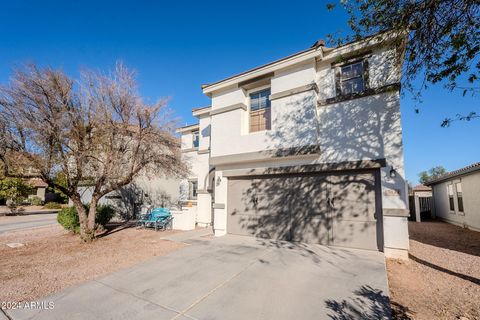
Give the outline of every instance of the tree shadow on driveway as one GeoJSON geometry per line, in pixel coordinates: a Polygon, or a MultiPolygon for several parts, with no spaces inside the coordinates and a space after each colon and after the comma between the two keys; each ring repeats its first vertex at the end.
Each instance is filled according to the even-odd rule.
{"type": "Polygon", "coordinates": [[[330,319],[335,320],[366,319],[414,319],[407,313],[409,312],[408,308],[395,303],[390,304],[389,298],[380,290],[375,289],[367,285],[364,285],[354,292],[354,297],[337,301],[332,299],[325,301],[325,305],[330,311],[328,315],[330,319]]]}

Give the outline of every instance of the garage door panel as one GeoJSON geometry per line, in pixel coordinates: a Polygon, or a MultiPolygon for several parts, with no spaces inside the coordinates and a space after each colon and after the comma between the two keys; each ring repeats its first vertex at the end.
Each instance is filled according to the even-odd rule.
{"type": "Polygon", "coordinates": [[[376,235],[377,223],[374,221],[365,222],[342,220],[334,220],[332,230],[333,237],[331,245],[350,247],[355,248],[376,250],[378,249],[376,235]]]}
{"type": "Polygon", "coordinates": [[[364,174],[338,175],[334,175],[327,177],[331,185],[331,191],[330,191],[337,220],[370,221],[376,221],[375,188],[375,177],[373,173],[362,173],[364,174]]]}
{"type": "Polygon", "coordinates": [[[325,209],[327,206],[327,181],[325,176],[321,175],[315,175],[304,177],[301,176],[297,177],[299,183],[302,187],[297,189],[301,193],[292,212],[292,241],[311,243],[315,243],[327,245],[330,242],[329,227],[330,222],[328,213],[325,209]]]}
{"type": "Polygon", "coordinates": [[[376,219],[376,202],[375,181],[376,177],[374,172],[353,173],[297,175],[267,176],[250,179],[230,179],[228,187],[228,212],[227,229],[229,233],[267,238],[297,241],[302,242],[370,249],[377,249],[377,237],[378,223],[376,219]]]}
{"type": "Polygon", "coordinates": [[[278,180],[268,181],[264,179],[241,179],[229,181],[229,195],[227,207],[229,211],[229,217],[227,221],[227,228],[229,233],[243,235],[250,235],[263,238],[267,238],[289,240],[290,222],[288,211],[280,203],[283,201],[280,193],[273,190],[279,190],[277,186],[278,180]]]}
{"type": "Polygon", "coordinates": [[[318,216],[313,217],[306,222],[299,219],[296,222],[295,217],[292,223],[292,236],[291,240],[293,241],[309,243],[314,243],[326,245],[330,244],[329,226],[329,220],[324,216],[318,216]]]}

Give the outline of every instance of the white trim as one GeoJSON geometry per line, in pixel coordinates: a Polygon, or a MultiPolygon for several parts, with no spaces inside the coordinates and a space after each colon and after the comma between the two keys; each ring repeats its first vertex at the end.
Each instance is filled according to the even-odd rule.
{"type": "Polygon", "coordinates": [[[210,116],[212,116],[223,113],[228,112],[239,109],[247,110],[247,108],[246,104],[242,103],[238,103],[231,105],[215,109],[211,111],[210,112],[210,116]]]}
{"type": "Polygon", "coordinates": [[[204,108],[192,111],[192,115],[196,117],[203,115],[209,115],[211,110],[211,107],[207,107],[205,108],[204,108]]]}
{"type": "Polygon", "coordinates": [[[185,133],[194,131],[199,130],[199,124],[194,124],[192,125],[186,126],[178,128],[176,130],[177,133],[185,133]]]}

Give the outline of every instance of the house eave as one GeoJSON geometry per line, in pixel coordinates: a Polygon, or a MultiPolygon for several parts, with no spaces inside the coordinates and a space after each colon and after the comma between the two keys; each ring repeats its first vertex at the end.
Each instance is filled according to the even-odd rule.
{"type": "Polygon", "coordinates": [[[192,124],[194,125],[189,125],[182,127],[176,129],[176,132],[179,133],[185,133],[194,131],[199,130],[199,124],[192,124]]]}
{"type": "Polygon", "coordinates": [[[322,60],[333,60],[359,51],[364,50],[380,45],[384,45],[400,37],[404,37],[406,33],[400,32],[387,31],[382,33],[370,36],[360,40],[344,44],[335,48],[329,48],[321,46],[306,49],[288,56],[246,71],[210,84],[205,84],[201,86],[203,93],[210,97],[214,91],[218,91],[236,85],[241,82],[247,81],[253,78],[259,77],[289,67],[302,63],[311,59],[322,60]]]}
{"type": "Polygon", "coordinates": [[[193,109],[192,111],[192,115],[196,117],[199,117],[203,115],[209,115],[209,114],[211,110],[211,106],[208,106],[208,107],[193,109]]]}
{"type": "Polygon", "coordinates": [[[214,92],[223,89],[241,82],[245,81],[268,74],[280,69],[304,62],[322,56],[322,47],[317,48],[310,48],[305,50],[275,61],[266,64],[246,71],[211,84],[202,85],[203,93],[209,96],[214,92]]]}
{"type": "Polygon", "coordinates": [[[480,163],[476,163],[468,167],[453,171],[430,181],[423,183],[427,186],[432,186],[441,183],[467,175],[478,172],[480,171],[480,163]]]}

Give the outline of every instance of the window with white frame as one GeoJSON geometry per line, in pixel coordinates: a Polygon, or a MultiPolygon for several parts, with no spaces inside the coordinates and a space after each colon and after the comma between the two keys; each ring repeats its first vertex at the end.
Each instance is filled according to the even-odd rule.
{"type": "Polygon", "coordinates": [[[348,95],[353,94],[360,93],[364,91],[366,87],[365,82],[365,64],[363,60],[340,66],[339,69],[339,77],[338,81],[339,89],[341,95],[348,95]]]}
{"type": "Polygon", "coordinates": [[[451,183],[447,185],[447,189],[449,202],[449,207],[450,211],[455,211],[454,200],[454,196],[453,183],[452,185],[451,183]]]}
{"type": "Polygon", "coordinates": [[[196,131],[192,133],[193,139],[193,148],[198,148],[199,146],[199,133],[200,132],[196,131]]]}
{"type": "Polygon", "coordinates": [[[464,211],[463,200],[463,196],[461,182],[456,182],[458,183],[455,183],[456,194],[458,209],[459,212],[463,213],[464,211]]]}
{"type": "Polygon", "coordinates": [[[198,182],[196,180],[192,180],[190,181],[189,182],[189,199],[197,199],[198,187],[198,182]]]}
{"type": "Polygon", "coordinates": [[[270,96],[270,88],[259,91],[250,94],[250,112],[249,116],[250,124],[250,132],[256,132],[265,130],[269,130],[271,127],[271,108],[269,96],[270,96]]]}

